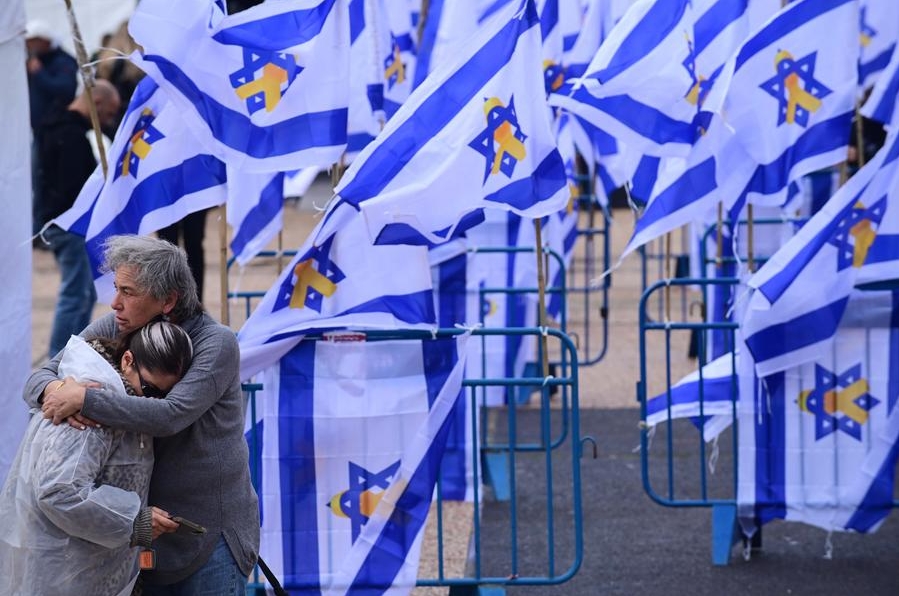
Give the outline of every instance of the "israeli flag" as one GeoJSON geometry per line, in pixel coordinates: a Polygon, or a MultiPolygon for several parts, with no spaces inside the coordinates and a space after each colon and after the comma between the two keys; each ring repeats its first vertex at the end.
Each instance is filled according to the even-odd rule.
{"type": "Polygon", "coordinates": [[[339,328],[434,328],[436,323],[427,247],[399,245],[373,246],[369,244],[363,218],[351,208],[346,207],[332,212],[333,217],[319,223],[240,330],[238,336],[241,352],[241,378],[246,379],[275,362],[308,332],[339,328]]]}
{"type": "Polygon", "coordinates": [[[204,151],[186,126],[177,107],[168,96],[152,79],[144,78],[138,85],[108,151],[110,171],[105,179],[99,166],[86,183],[72,207],[52,222],[66,230],[85,236],[87,250],[90,258],[99,299],[108,302],[112,297],[112,275],[100,273],[103,242],[114,234],[149,234],[178,221],[190,213],[225,203],[226,196],[226,168],[223,162],[204,151]]]}
{"type": "Polygon", "coordinates": [[[896,347],[899,343],[895,314],[899,301],[896,292],[862,292],[854,319],[841,327],[830,350],[801,365],[788,368],[749,385],[745,395],[741,389],[741,404],[738,415],[738,514],[745,534],[750,535],[760,526],[774,519],[803,522],[831,531],[874,532],[893,509],[894,477],[899,450],[899,410],[895,406],[899,390],[896,347]]]}
{"type": "Polygon", "coordinates": [[[878,78],[872,89],[871,93],[860,110],[861,114],[866,117],[888,126],[895,126],[897,98],[899,94],[899,52],[893,52],[890,61],[878,78]]]}
{"type": "Polygon", "coordinates": [[[552,134],[550,111],[543,99],[540,30],[533,0],[520,0],[503,9],[470,39],[458,61],[432,73],[397,112],[374,142],[368,145],[350,167],[335,190],[342,201],[362,211],[372,238],[379,242],[442,242],[461,230],[482,219],[484,208],[511,210],[525,217],[539,217],[563,208],[568,198],[564,167],[552,134]]]}
{"type": "Polygon", "coordinates": [[[837,329],[847,310],[847,305],[853,288],[899,278],[899,195],[899,160],[899,136],[893,134],[871,161],[852,177],[808,223],[748,281],[754,290],[741,325],[760,376],[766,376],[817,358],[831,347],[837,329]]]}
{"type": "Polygon", "coordinates": [[[206,0],[179,1],[176,11],[167,0],[142,0],[129,22],[129,31],[144,50],[139,66],[171,95],[191,130],[209,151],[241,170],[256,172],[290,171],[305,166],[336,163],[346,144],[349,67],[348,10],[343,0],[299,0],[267,2],[227,17],[206,0]]]}
{"type": "Polygon", "coordinates": [[[690,418],[702,429],[704,441],[711,441],[731,425],[739,397],[739,387],[735,352],[730,352],[719,357],[684,377],[666,391],[647,400],[645,408],[644,420],[649,428],[675,419],[690,418]]]}
{"type": "Polygon", "coordinates": [[[260,496],[262,518],[260,554],[287,589],[333,595],[363,593],[408,594],[415,585],[422,538],[453,417],[454,408],[464,395],[461,389],[468,333],[455,338],[361,342],[301,341],[266,372],[262,400],[262,459],[260,496]]]}
{"type": "Polygon", "coordinates": [[[888,0],[860,0],[859,16],[860,36],[860,52],[858,68],[859,72],[859,85],[864,89],[872,86],[877,81],[880,74],[886,67],[894,53],[897,41],[899,41],[899,4],[888,0]]]}
{"type": "Polygon", "coordinates": [[[231,252],[239,265],[244,266],[266,247],[271,240],[283,229],[283,209],[285,173],[250,173],[242,172],[232,167],[227,167],[228,179],[227,220],[232,229],[231,252]]]}
{"type": "Polygon", "coordinates": [[[746,189],[749,202],[779,206],[785,202],[789,185],[807,173],[824,168],[844,160],[847,154],[850,126],[854,111],[858,72],[858,3],[854,0],[821,0],[789,4],[750,37],[727,68],[732,69],[722,111],[749,156],[758,164],[746,189]]]}

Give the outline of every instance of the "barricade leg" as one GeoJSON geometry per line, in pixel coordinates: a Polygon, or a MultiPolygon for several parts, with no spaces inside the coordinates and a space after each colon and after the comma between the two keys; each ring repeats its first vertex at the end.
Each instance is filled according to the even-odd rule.
{"type": "Polygon", "coordinates": [[[712,561],[714,565],[725,566],[729,563],[730,553],[737,539],[736,504],[714,504],[712,508],[712,561]]]}

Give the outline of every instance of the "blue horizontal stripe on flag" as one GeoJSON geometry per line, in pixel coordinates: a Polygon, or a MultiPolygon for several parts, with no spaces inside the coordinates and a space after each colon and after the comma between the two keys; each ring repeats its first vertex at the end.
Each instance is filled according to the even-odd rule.
{"type": "Polygon", "coordinates": [[[424,23],[424,27],[421,33],[419,47],[419,51],[414,74],[413,89],[417,88],[430,72],[430,62],[431,56],[436,40],[443,9],[444,0],[431,0],[428,7],[427,18],[424,23]]]}
{"type": "Polygon", "coordinates": [[[595,151],[601,155],[614,155],[619,151],[615,137],[583,118],[575,115],[575,118],[578,123],[588,135],[595,151]]]}
{"type": "Polygon", "coordinates": [[[91,207],[82,214],[68,229],[69,232],[83,236],[86,236],[91,219],[99,197],[102,192],[102,185],[100,185],[97,193],[93,200],[91,207]]]}
{"type": "Polygon", "coordinates": [[[716,163],[713,156],[687,170],[673,183],[660,193],[648,204],[646,209],[637,221],[635,228],[635,234],[652,224],[685,208],[696,202],[717,188],[715,173],[716,163]]]}
{"type": "MultiPolygon", "coordinates": [[[[807,242],[781,270],[760,286],[759,290],[771,304],[775,303],[798,277],[803,270],[833,237],[840,223],[846,219],[851,211],[855,208],[855,204],[864,192],[864,187],[843,208],[833,219],[807,242]]],[[[834,256],[832,274],[836,275],[836,256],[834,256]]]]}
{"type": "Polygon", "coordinates": [[[864,264],[867,265],[892,261],[896,260],[899,255],[899,235],[893,234],[877,234],[872,245],[868,251],[864,264]]]}
{"type": "Polygon", "coordinates": [[[350,43],[354,43],[364,29],[365,27],[364,4],[364,0],[350,0],[349,9],[350,43]]]}
{"type": "MultiPolygon", "coordinates": [[[[296,10],[283,13],[224,28],[213,35],[213,39],[221,44],[245,47],[251,49],[280,52],[309,41],[319,34],[336,0],[323,0],[320,4],[313,8],[296,10]]],[[[246,13],[239,18],[246,18],[246,13]]]]}
{"type": "Polygon", "coordinates": [[[402,295],[384,295],[359,304],[339,314],[344,315],[363,313],[387,313],[392,315],[397,319],[409,324],[436,324],[436,314],[434,308],[432,291],[429,289],[421,291],[402,295]]]}
{"type": "Polygon", "coordinates": [[[694,28],[694,56],[702,53],[717,36],[732,23],[741,17],[746,11],[748,4],[748,0],[719,0],[697,19],[694,28]]]}
{"type": "Polygon", "coordinates": [[[766,164],[759,164],[746,188],[750,191],[766,195],[775,194],[788,186],[790,180],[790,169],[804,159],[827,153],[847,145],[851,130],[853,112],[844,112],[814,125],[805,131],[796,142],[785,149],[777,158],[766,164]]]}
{"type": "Polygon", "coordinates": [[[593,96],[586,88],[582,87],[573,94],[572,98],[596,109],[615,119],[641,136],[660,145],[668,143],[679,143],[692,145],[697,136],[697,131],[693,124],[678,120],[651,106],[642,103],[627,95],[620,95],[601,98],[593,96]]]}
{"type": "Polygon", "coordinates": [[[257,126],[246,116],[224,106],[207,94],[201,91],[191,79],[173,63],[158,55],[145,55],[144,59],[155,64],[166,79],[193,104],[199,115],[207,124],[218,141],[231,148],[255,158],[275,157],[315,147],[331,147],[346,144],[348,108],[303,114],[263,127],[257,126]]]}
{"type": "Polygon", "coordinates": [[[482,23],[489,17],[495,13],[499,10],[504,6],[510,2],[510,0],[494,0],[492,4],[487,7],[481,14],[478,19],[478,24],[482,23]]]}
{"type": "Polygon", "coordinates": [[[860,60],[858,67],[858,74],[860,82],[864,83],[868,77],[876,73],[884,70],[889,63],[895,48],[896,44],[894,43],[878,55],[863,64],[860,60]]]}
{"type": "Polygon", "coordinates": [[[578,37],[577,33],[571,34],[563,36],[563,51],[566,52],[570,51],[574,46],[576,42],[578,37]]]}
{"type": "Polygon", "coordinates": [[[816,0],[812,2],[799,2],[792,5],[781,15],[769,22],[766,26],[751,37],[741,48],[736,60],[735,72],[739,70],[745,62],[767,47],[816,18],[834,9],[846,4],[855,2],[857,0],[816,0]]]}
{"type": "Polygon", "coordinates": [[[647,403],[647,417],[663,412],[674,406],[693,404],[721,402],[732,402],[736,401],[737,388],[734,378],[729,377],[713,378],[705,377],[701,383],[698,378],[694,381],[672,387],[670,393],[664,393],[651,399],[647,403]]]}
{"type": "Polygon", "coordinates": [[[541,14],[540,15],[541,39],[545,41],[549,35],[558,23],[559,17],[559,0],[546,0],[541,14]]]}
{"type": "Polygon", "coordinates": [[[849,298],[847,296],[784,322],[775,324],[757,331],[746,339],[746,343],[757,363],[765,362],[825,340],[834,335],[845,311],[849,298]]]}
{"type": "Polygon", "coordinates": [[[348,135],[347,144],[347,152],[358,152],[363,150],[375,137],[367,133],[354,133],[348,135]]]}
{"type": "Polygon", "coordinates": [[[280,493],[284,582],[288,584],[317,587],[320,583],[317,514],[317,491],[315,466],[314,381],[315,346],[317,342],[309,341],[300,343],[281,359],[280,366],[279,411],[278,415],[280,460],[270,463],[277,465],[280,478],[280,493]]]}
{"type": "MultiPolygon", "coordinates": [[[[467,105],[507,62],[521,34],[537,23],[535,11],[530,10],[524,15],[532,18],[514,19],[485,44],[467,63],[449,77],[442,87],[429,96],[419,105],[414,117],[410,117],[388,136],[368,157],[357,172],[355,178],[341,190],[340,196],[350,204],[357,206],[362,202],[378,195],[405,166],[419,150],[435,137],[457,115],[456,106],[467,105]]],[[[533,10],[533,3],[529,1],[528,6],[533,10]]]]}
{"type": "Polygon", "coordinates": [[[565,173],[564,163],[558,151],[551,151],[541,162],[529,176],[514,181],[495,192],[485,196],[483,201],[508,205],[516,209],[525,210],[541,202],[550,198],[561,189],[567,186],[567,177],[565,173]]]}
{"type": "Polygon", "coordinates": [[[651,196],[653,187],[655,186],[658,176],[659,167],[661,162],[661,158],[653,156],[644,155],[640,160],[632,177],[632,186],[631,193],[633,197],[644,203],[648,202],[651,196]]]}
{"type": "Polygon", "coordinates": [[[127,120],[129,115],[136,110],[143,109],[145,104],[153,94],[157,91],[159,87],[151,77],[143,77],[138,83],[132,96],[125,114],[122,120],[127,120]]]}
{"type": "MultiPolygon", "coordinates": [[[[196,155],[170,168],[153,173],[135,186],[132,191],[125,207],[105,228],[91,238],[86,239],[86,245],[92,261],[92,265],[99,265],[99,260],[93,260],[103,252],[101,245],[109,236],[126,233],[137,233],[140,223],[147,214],[180,201],[184,196],[227,183],[225,164],[211,155],[196,155]]],[[[94,278],[98,277],[99,273],[95,267],[94,278]]]]}
{"type": "MultiPolygon", "coordinates": [[[[382,228],[374,242],[375,245],[394,245],[398,244],[433,247],[438,244],[431,241],[418,230],[406,223],[389,223],[382,228]]],[[[431,232],[436,236],[444,238],[444,242],[460,237],[468,230],[485,221],[484,209],[477,209],[464,215],[457,223],[452,236],[446,237],[452,227],[448,227],[431,232]]]]}
{"type": "Polygon", "coordinates": [[[259,200],[245,217],[231,242],[231,249],[233,254],[238,255],[242,254],[248,243],[252,240],[275,218],[282,208],[283,200],[284,173],[277,173],[261,192],[259,200]]]}
{"type": "Polygon", "coordinates": [[[897,95],[899,95],[899,68],[893,70],[879,104],[877,104],[871,114],[871,118],[884,124],[890,124],[892,120],[895,109],[897,95]]]}
{"type": "Polygon", "coordinates": [[[646,13],[643,18],[623,41],[605,68],[590,75],[603,83],[607,83],[624,72],[652,51],[680,22],[690,0],[658,0],[646,13]]]}

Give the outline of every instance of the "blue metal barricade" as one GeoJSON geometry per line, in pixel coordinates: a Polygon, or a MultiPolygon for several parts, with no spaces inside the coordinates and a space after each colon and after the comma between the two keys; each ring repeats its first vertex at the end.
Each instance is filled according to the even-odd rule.
{"type": "Polygon", "coordinates": [[[607,210],[598,206],[593,195],[581,196],[581,218],[578,226],[576,243],[568,269],[567,292],[570,312],[568,333],[577,338],[578,352],[581,366],[589,366],[602,360],[608,348],[609,328],[609,291],[612,281],[612,274],[603,276],[611,267],[611,246],[610,229],[611,219],[607,210]],[[576,299],[578,304],[576,309],[573,304],[576,299]]]}
{"type": "MultiPolygon", "coordinates": [[[[509,492],[508,500],[491,499],[477,481],[472,486],[473,498],[465,512],[470,535],[464,569],[452,569],[446,558],[448,547],[445,532],[451,521],[458,525],[459,509],[449,510],[442,489],[442,480],[438,479],[431,519],[436,528],[435,544],[428,551],[436,561],[430,561],[433,573],[425,578],[420,573],[417,585],[450,587],[450,595],[485,594],[492,589],[501,593],[505,586],[528,585],[554,585],[566,582],[577,573],[583,557],[580,461],[582,448],[578,412],[578,365],[576,348],[568,336],[555,329],[522,328],[518,329],[476,329],[474,335],[509,335],[546,337],[552,357],[558,364],[557,373],[550,378],[539,376],[504,379],[467,378],[463,383],[464,396],[470,407],[471,465],[479,470],[487,453],[504,458],[509,472],[505,489],[509,492]],[[521,408],[513,400],[504,408],[491,408],[486,412],[478,407],[481,391],[485,387],[535,387],[540,393],[540,407],[521,408]],[[522,549],[523,538],[533,538],[536,533],[545,535],[546,552],[539,566],[523,563],[522,549]],[[483,515],[500,516],[508,520],[508,533],[482,532],[483,515]],[[561,553],[556,550],[557,538],[564,533],[570,536],[573,547],[561,553]],[[545,514],[540,516],[528,515],[525,525],[519,509],[534,510],[534,505],[545,514]],[[505,555],[488,565],[483,554],[488,548],[492,554],[504,551],[505,555]],[[555,484],[560,476],[571,482],[571,490],[559,490],[555,484]],[[553,389],[561,395],[559,400],[549,398],[553,389]]],[[[457,329],[441,329],[437,333],[410,331],[370,331],[365,333],[365,341],[406,340],[420,341],[457,335],[465,331],[457,329]]],[[[252,477],[258,489],[259,444],[252,431],[248,434],[252,477]]],[[[245,385],[248,397],[248,411],[255,417],[257,385],[245,385]]],[[[257,572],[252,578],[248,594],[262,593],[266,586],[257,572]]],[[[307,338],[303,341],[328,341],[322,338],[307,338]]],[[[533,551],[529,549],[529,560],[534,560],[533,551]]]]}

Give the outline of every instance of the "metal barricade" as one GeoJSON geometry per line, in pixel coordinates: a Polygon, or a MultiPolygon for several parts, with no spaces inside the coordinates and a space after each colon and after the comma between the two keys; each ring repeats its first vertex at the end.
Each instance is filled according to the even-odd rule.
{"type": "MultiPolygon", "coordinates": [[[[418,586],[444,586],[454,595],[485,593],[490,587],[501,593],[506,586],[529,585],[557,585],[569,580],[578,572],[583,556],[583,540],[580,465],[582,446],[578,411],[578,365],[576,348],[568,336],[554,328],[474,329],[475,336],[510,335],[546,337],[558,369],[552,377],[535,376],[507,379],[466,378],[463,383],[463,395],[470,407],[472,467],[479,470],[487,454],[505,459],[509,473],[501,490],[509,492],[507,500],[495,499],[496,484],[491,490],[476,482],[472,485],[473,499],[462,509],[469,535],[465,548],[464,569],[452,569],[447,530],[450,525],[459,526],[460,508],[449,509],[442,490],[442,480],[438,477],[430,523],[435,529],[432,542],[425,537],[418,586]],[[539,407],[521,407],[513,400],[504,408],[479,408],[482,391],[485,387],[536,388],[540,395],[539,407]],[[485,517],[505,519],[508,532],[484,532],[482,526],[485,517]],[[545,544],[545,550],[537,557],[532,546],[523,551],[525,541],[545,544]],[[521,509],[531,512],[523,525],[521,509]],[[560,478],[571,486],[559,489],[560,478]],[[491,554],[489,563],[483,554],[489,550],[491,554]],[[564,548],[555,546],[561,542],[571,546],[564,548]],[[425,568],[431,570],[428,575],[421,575],[425,568]],[[535,508],[544,513],[534,516],[535,508]],[[559,397],[550,397],[554,390],[559,397]]],[[[465,333],[459,329],[441,329],[435,333],[412,331],[368,331],[364,341],[407,340],[422,341],[465,333]]],[[[251,431],[247,437],[251,452],[251,475],[258,488],[258,444],[251,431]]],[[[255,416],[257,385],[244,385],[248,398],[248,411],[255,416]]],[[[266,587],[257,572],[252,578],[247,594],[261,593],[266,587]]],[[[307,338],[302,341],[325,341],[321,338],[307,338]]]]}
{"type": "Polygon", "coordinates": [[[610,216],[607,210],[599,207],[593,195],[583,196],[580,204],[583,214],[578,224],[576,243],[568,269],[567,291],[569,307],[568,333],[576,338],[581,366],[589,366],[602,360],[608,348],[609,328],[609,291],[612,281],[611,275],[600,276],[611,268],[610,216]]]}

